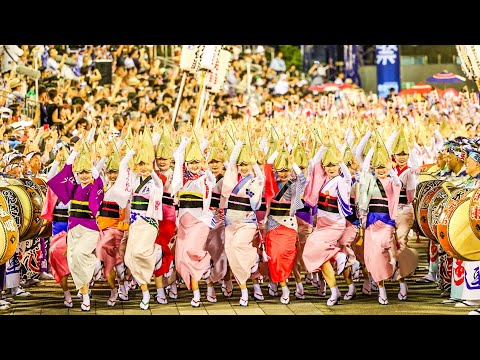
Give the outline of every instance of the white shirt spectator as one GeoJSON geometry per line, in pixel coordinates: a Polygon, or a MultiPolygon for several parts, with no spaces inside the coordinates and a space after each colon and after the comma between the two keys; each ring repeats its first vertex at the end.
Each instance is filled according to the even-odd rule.
{"type": "Polygon", "coordinates": [[[50,57],[49,57],[46,62],[46,68],[52,70],[52,74],[57,74],[59,66],[59,63],[54,59],[50,57]]]}
{"type": "Polygon", "coordinates": [[[24,53],[24,52],[21,48],[16,45],[2,45],[1,47],[2,65],[1,72],[10,72],[13,65],[13,63],[17,63],[19,59],[24,53]]]}
{"type": "Polygon", "coordinates": [[[269,67],[277,72],[285,72],[286,70],[286,66],[285,61],[277,56],[278,57],[276,57],[272,59],[269,67]]]}

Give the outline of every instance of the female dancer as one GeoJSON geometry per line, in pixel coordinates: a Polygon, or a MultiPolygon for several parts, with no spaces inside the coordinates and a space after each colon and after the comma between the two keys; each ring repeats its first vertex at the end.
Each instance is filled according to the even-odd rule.
{"type": "Polygon", "coordinates": [[[289,290],[286,281],[292,272],[297,252],[296,249],[298,224],[295,215],[298,210],[304,207],[301,199],[306,183],[306,179],[301,170],[296,163],[291,164],[286,146],[284,145],[280,154],[276,151],[272,154],[265,165],[265,196],[268,207],[266,242],[266,252],[270,258],[268,262],[271,282],[275,283],[279,282],[282,288],[282,295],[280,301],[284,304],[290,303],[289,290]],[[291,180],[291,172],[293,168],[297,177],[291,180]],[[274,170],[271,166],[275,161],[274,170]]]}
{"type": "Polygon", "coordinates": [[[305,202],[311,206],[318,205],[316,228],[307,239],[304,250],[303,259],[308,272],[314,272],[321,268],[323,276],[331,290],[331,296],[327,301],[328,307],[336,304],[341,295],[336,283],[335,274],[330,261],[335,259],[337,263],[337,274],[342,273],[346,262],[346,256],[336,244],[345,231],[346,222],[345,217],[352,214],[350,203],[351,175],[348,169],[339,156],[332,145],[322,146],[314,158],[314,169],[305,189],[304,196],[305,202]],[[343,178],[338,171],[342,169],[343,178]]]}
{"type": "Polygon", "coordinates": [[[375,147],[370,149],[363,164],[359,182],[359,191],[358,208],[361,216],[366,216],[364,247],[364,258],[366,266],[372,278],[378,285],[379,293],[378,300],[380,304],[385,305],[389,303],[384,285],[384,280],[389,279],[393,276],[396,263],[393,247],[394,245],[395,219],[401,186],[401,181],[393,170],[389,155],[378,134],[375,147]],[[374,176],[371,172],[370,161],[374,172],[374,176]]]}
{"type": "Polygon", "coordinates": [[[128,230],[128,241],[126,247],[124,259],[125,264],[142,290],[142,299],[139,307],[144,310],[149,309],[150,296],[148,285],[153,274],[159,251],[159,246],[155,244],[158,232],[158,220],[162,220],[162,206],[163,184],[153,170],[154,152],[152,138],[149,129],[145,127],[142,137],[138,136],[133,149],[129,150],[121,162],[117,179],[111,190],[112,196],[121,208],[125,208],[130,215],[130,224],[128,230]],[[134,155],[136,155],[133,160],[134,166],[132,170],[128,164],[134,155]]]}
{"type": "MultiPolygon", "coordinates": [[[[227,201],[225,213],[225,252],[232,272],[241,290],[241,297],[239,301],[241,306],[248,306],[248,299],[247,280],[251,277],[252,271],[259,259],[257,249],[252,242],[258,230],[258,224],[256,216],[256,210],[260,209],[265,181],[265,177],[256,161],[251,148],[238,140],[231,154],[228,167],[225,174],[222,189],[221,207],[227,201]]],[[[263,300],[263,295],[257,279],[253,279],[254,297],[259,300],[263,300]]]]}
{"type": "Polygon", "coordinates": [[[60,201],[65,204],[70,203],[67,240],[67,261],[76,289],[82,293],[82,303],[81,308],[84,312],[90,310],[89,282],[91,281],[97,261],[94,251],[98,242],[99,232],[96,217],[104,197],[103,182],[92,162],[91,152],[83,140],[78,140],[65,165],[61,171],[47,182],[48,185],[57,196],[60,201]],[[80,155],[74,167],[71,166],[80,151],[80,155]]]}
{"type": "Polygon", "coordinates": [[[194,132],[189,143],[189,138],[183,138],[179,148],[174,152],[175,165],[173,177],[171,195],[178,195],[179,203],[179,210],[177,220],[177,237],[175,247],[175,267],[189,289],[193,289],[193,297],[190,304],[194,307],[199,307],[201,298],[198,282],[209,274],[211,256],[206,249],[206,243],[210,228],[214,228],[213,219],[213,214],[210,208],[212,193],[216,180],[214,175],[209,170],[201,171],[201,164],[205,161],[194,132]]]}

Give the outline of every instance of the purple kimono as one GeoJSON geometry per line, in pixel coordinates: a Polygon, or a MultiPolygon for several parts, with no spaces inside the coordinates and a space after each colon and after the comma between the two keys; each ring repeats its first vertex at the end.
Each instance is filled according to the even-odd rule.
{"type": "Polygon", "coordinates": [[[72,169],[72,165],[70,164],[64,166],[60,172],[46,183],[58,197],[61,202],[65,204],[71,201],[70,205],[68,225],[68,230],[72,229],[76,226],[80,224],[87,228],[95,231],[99,231],[96,219],[96,216],[104,197],[103,184],[101,177],[99,177],[89,184],[83,187],[76,182],[72,169]]]}

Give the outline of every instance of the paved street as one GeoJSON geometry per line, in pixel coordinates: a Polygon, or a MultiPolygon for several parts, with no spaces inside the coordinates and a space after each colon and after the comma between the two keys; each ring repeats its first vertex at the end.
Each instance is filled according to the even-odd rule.
{"type": "MultiPolygon", "coordinates": [[[[419,267],[415,275],[407,280],[409,290],[407,302],[397,300],[398,283],[386,283],[389,305],[383,306],[377,303],[377,293],[368,296],[361,293],[362,278],[357,284],[357,297],[350,301],[341,300],[338,305],[330,307],[325,304],[328,297],[320,298],[317,294],[317,289],[309,285],[305,286],[306,300],[296,300],[293,295],[294,288],[294,280],[290,280],[291,300],[289,305],[280,304],[279,298],[274,298],[268,295],[267,284],[262,284],[262,290],[265,297],[265,301],[255,301],[251,296],[248,307],[242,307],[238,304],[240,293],[238,286],[234,287],[233,297],[225,298],[221,292],[220,286],[216,286],[218,303],[210,303],[205,300],[206,285],[201,283],[202,305],[198,308],[193,308],[190,304],[191,292],[184,289],[179,289],[179,296],[176,301],[169,299],[168,305],[160,305],[153,299],[156,292],[153,281],[150,288],[152,295],[151,306],[149,310],[144,311],[139,308],[141,293],[138,289],[130,292],[130,300],[126,302],[117,301],[117,305],[113,308],[107,306],[106,301],[110,292],[106,283],[96,283],[92,290],[91,312],[82,312],[80,308],[81,300],[74,296],[74,308],[68,309],[63,306],[63,293],[59,285],[52,281],[43,281],[43,285],[27,288],[33,295],[28,298],[18,298],[14,300],[11,309],[0,311],[2,315],[152,315],[307,315],[415,315],[465,315],[474,308],[446,305],[441,303],[445,298],[440,298],[440,293],[435,284],[417,284],[414,280],[426,274],[427,258],[427,241],[422,237],[418,243],[412,238],[409,243],[411,247],[416,248],[420,255],[419,267]]],[[[342,277],[338,277],[338,284],[343,296],[348,289],[342,277]]],[[[72,290],[72,296],[77,293],[72,290]]]]}

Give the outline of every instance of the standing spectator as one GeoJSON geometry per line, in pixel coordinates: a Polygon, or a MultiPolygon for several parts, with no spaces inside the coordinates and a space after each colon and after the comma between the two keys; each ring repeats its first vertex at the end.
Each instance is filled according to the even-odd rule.
{"type": "Polygon", "coordinates": [[[385,99],[388,103],[388,101],[393,101],[395,94],[396,96],[395,88],[391,87],[393,88],[389,88],[389,92],[385,99]]]}
{"type": "Polygon", "coordinates": [[[326,78],[328,82],[334,82],[337,76],[337,71],[334,64],[333,63],[333,59],[330,58],[327,66],[326,73],[326,78]]]}
{"type": "Polygon", "coordinates": [[[286,70],[286,65],[284,60],[283,59],[283,54],[282,52],[278,52],[277,56],[271,60],[270,66],[269,67],[278,73],[279,72],[285,72],[286,70]]]}
{"type": "Polygon", "coordinates": [[[57,75],[58,71],[61,70],[64,64],[67,59],[68,55],[67,53],[64,53],[60,62],[59,64],[56,59],[58,52],[55,48],[51,48],[49,51],[49,57],[46,62],[46,67],[47,69],[51,69],[53,74],[57,75]]]}
{"type": "Polygon", "coordinates": [[[300,73],[296,68],[295,64],[291,64],[287,72],[285,73],[287,74],[289,78],[295,77],[299,77],[300,75],[300,73]]]}
{"type": "Polygon", "coordinates": [[[44,85],[40,85],[38,89],[38,106],[36,110],[34,121],[33,124],[43,126],[44,124],[48,124],[48,115],[46,107],[47,99],[48,101],[47,91],[46,87],[44,85]]]}
{"type": "Polygon", "coordinates": [[[57,98],[58,92],[56,88],[50,88],[47,93],[48,97],[48,102],[46,106],[47,116],[47,120],[46,124],[50,125],[51,126],[56,122],[58,121],[59,115],[59,106],[57,102],[57,98]]]}

